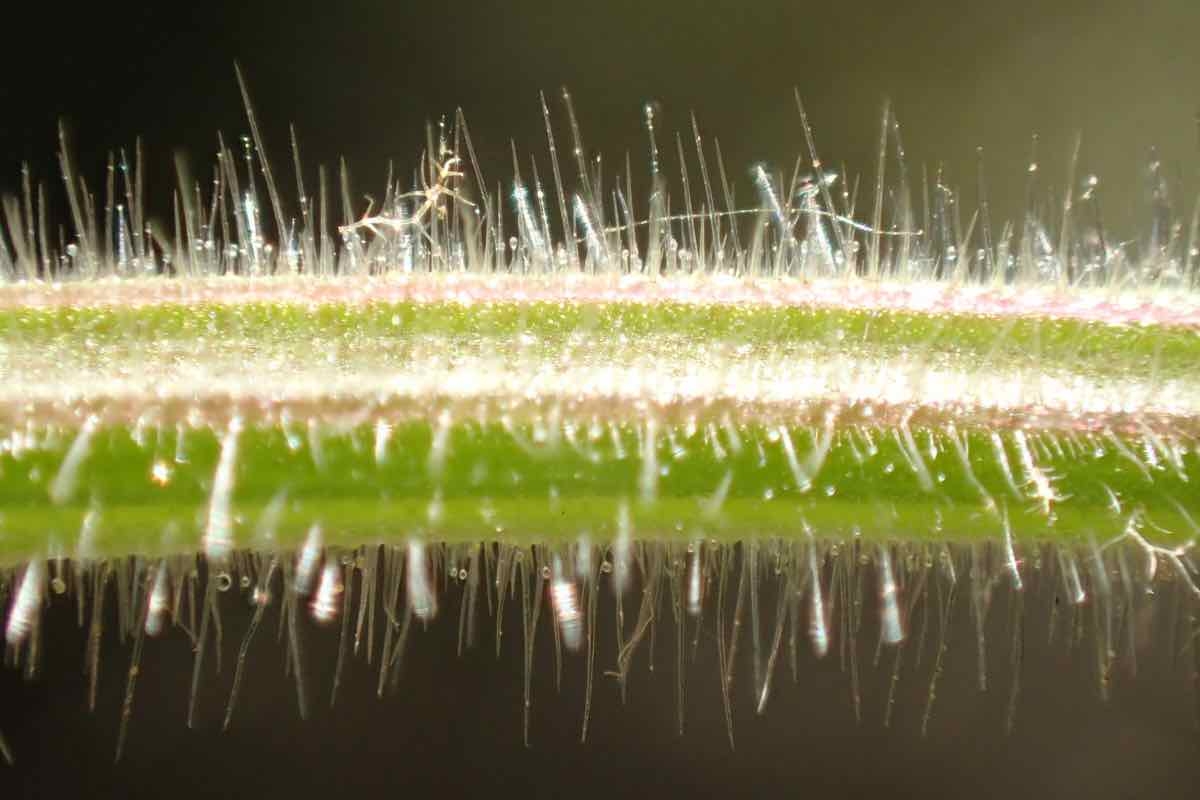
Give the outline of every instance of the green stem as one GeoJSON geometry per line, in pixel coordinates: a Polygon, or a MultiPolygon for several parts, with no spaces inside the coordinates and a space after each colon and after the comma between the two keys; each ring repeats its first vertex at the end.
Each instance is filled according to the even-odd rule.
{"type": "Polygon", "coordinates": [[[203,550],[223,441],[235,448],[229,502],[234,546],[262,545],[264,509],[280,496],[288,499],[269,532],[275,545],[296,546],[312,522],[321,521],[328,543],[347,546],[414,536],[455,540],[571,541],[582,535],[612,538],[624,507],[639,536],[682,539],[801,535],[807,525],[822,535],[900,539],[1002,537],[1025,539],[1110,539],[1133,525],[1148,539],[1171,545],[1198,534],[1200,465],[1194,445],[1200,395],[1191,367],[1200,359],[1200,338],[1188,326],[1114,326],[1089,320],[756,303],[641,301],[631,296],[602,300],[531,301],[508,293],[480,303],[430,299],[248,302],[230,295],[185,297],[171,302],[0,304],[0,343],[9,366],[0,396],[4,446],[0,454],[0,561],[80,552],[81,531],[96,556],[203,550]]]}

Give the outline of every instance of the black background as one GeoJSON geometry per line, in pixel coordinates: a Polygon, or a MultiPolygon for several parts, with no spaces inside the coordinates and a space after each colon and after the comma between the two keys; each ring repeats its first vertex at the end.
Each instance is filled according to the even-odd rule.
{"type": "Polygon", "coordinates": [[[918,1],[863,0],[850,4],[772,1],[659,2],[296,3],[160,3],[140,5],[27,3],[5,12],[0,62],[0,190],[16,190],[21,160],[57,190],[55,123],[67,120],[79,168],[100,188],[106,151],[145,139],[151,211],[169,217],[175,148],[188,154],[195,175],[208,175],[219,129],[231,140],[246,130],[232,64],[242,63],[285,191],[293,194],[286,126],[294,121],[307,170],[347,157],[357,195],[382,192],[387,161],[393,158],[401,174],[415,166],[424,143],[424,124],[464,108],[490,185],[510,178],[509,140],[546,163],[538,91],[548,93],[563,142],[567,133],[557,92],[571,88],[588,150],[604,154],[611,177],[629,150],[636,174],[645,174],[647,159],[641,109],[648,100],[660,103],[659,138],[667,169],[674,175],[673,132],[686,130],[693,110],[706,136],[718,136],[744,206],[753,195],[748,169],[760,161],[786,173],[803,148],[792,88],[804,96],[824,159],[872,185],[881,106],[889,98],[902,125],[913,176],[944,163],[949,184],[962,188],[968,212],[976,206],[976,147],[982,145],[995,222],[1020,214],[1032,133],[1040,134],[1044,190],[1061,195],[1074,136],[1084,135],[1080,176],[1097,173],[1109,223],[1129,236],[1145,194],[1141,171],[1154,145],[1175,185],[1180,212],[1188,214],[1197,184],[1197,110],[1200,106],[1200,7],[1190,0],[918,1]]]}
{"type": "MultiPolygon", "coordinates": [[[[686,655],[684,735],[676,733],[674,628],[669,605],[663,605],[652,674],[646,644],[634,660],[627,707],[621,707],[616,682],[602,673],[615,667],[611,597],[602,594],[591,732],[586,745],[579,742],[586,663],[582,654],[566,654],[561,692],[555,689],[552,635],[543,614],[534,668],[531,747],[521,744],[522,662],[519,596],[507,604],[504,647],[495,655],[493,625],[480,603],[479,643],[460,657],[456,655],[460,588],[443,594],[439,617],[427,631],[413,630],[397,692],[376,698],[377,667],[349,659],[336,706],[328,707],[339,628],[301,628],[310,719],[299,722],[294,681],[284,676],[275,612],[269,612],[250,649],[242,695],[229,732],[220,732],[236,651],[250,618],[246,596],[223,595],[223,665],[219,675],[209,649],[194,730],[185,726],[192,657],[190,641],[178,630],[146,643],[124,758],[112,763],[131,647],[117,643],[112,614],[101,658],[100,696],[95,713],[85,711],[84,636],[75,626],[73,601],[52,604],[40,678],[27,684],[13,670],[0,671],[3,723],[19,762],[2,773],[7,797],[220,797],[497,796],[501,797],[726,796],[1164,798],[1193,797],[1200,774],[1200,744],[1190,651],[1175,661],[1163,629],[1177,586],[1161,585],[1158,604],[1142,603],[1136,678],[1125,650],[1113,671],[1111,700],[1099,700],[1094,642],[1089,632],[1073,649],[1066,646],[1067,606],[1046,583],[1027,576],[1022,679],[1013,733],[1005,735],[1004,722],[1012,678],[1009,590],[997,588],[985,630],[988,691],[977,689],[976,639],[965,583],[960,589],[928,737],[919,736],[936,646],[936,626],[929,631],[920,665],[915,664],[919,627],[913,619],[890,729],[882,726],[893,652],[872,664],[878,632],[873,603],[867,602],[858,648],[862,681],[862,722],[854,722],[849,675],[840,666],[838,644],[819,662],[801,641],[796,683],[790,674],[784,649],[764,716],[755,716],[750,635],[742,637],[734,688],[735,750],[726,741],[711,605],[702,626],[696,662],[686,655]],[[1060,602],[1056,640],[1049,644],[1049,607],[1060,602]]],[[[772,636],[774,582],[764,585],[764,648],[772,636]]],[[[1080,608],[1090,628],[1091,601],[1080,608]]]]}

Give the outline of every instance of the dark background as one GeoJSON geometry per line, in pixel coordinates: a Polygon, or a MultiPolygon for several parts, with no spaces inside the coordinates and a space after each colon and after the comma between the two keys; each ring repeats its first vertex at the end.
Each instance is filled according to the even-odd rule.
{"type": "Polygon", "coordinates": [[[307,170],[347,157],[357,194],[381,194],[389,157],[403,174],[415,166],[424,142],[424,124],[463,107],[490,183],[510,180],[509,138],[526,154],[536,152],[548,177],[538,91],[546,90],[559,125],[560,148],[567,135],[557,90],[571,88],[588,150],[603,153],[611,177],[628,149],[637,175],[648,170],[641,109],[648,100],[660,103],[659,139],[668,172],[675,176],[673,132],[686,130],[693,110],[706,136],[719,136],[743,206],[754,201],[748,168],[761,161],[787,174],[803,143],[791,90],[796,86],[806,101],[824,159],[872,185],[882,103],[889,97],[903,128],[912,174],[945,164],[950,185],[962,187],[968,211],[976,206],[976,146],[983,146],[993,218],[998,224],[1021,214],[1032,133],[1040,134],[1044,190],[1061,196],[1073,137],[1084,134],[1080,176],[1096,172],[1109,224],[1130,236],[1146,193],[1142,173],[1151,146],[1158,146],[1180,213],[1190,213],[1199,164],[1195,115],[1200,106],[1200,5],[1190,0],[1005,0],[862,0],[849,4],[789,0],[670,2],[287,3],[214,1],[139,5],[27,3],[6,12],[0,59],[0,190],[15,191],[22,159],[57,189],[55,127],[59,117],[69,122],[79,167],[100,188],[106,151],[145,138],[151,209],[169,219],[175,147],[189,154],[195,176],[208,176],[219,129],[231,140],[246,130],[232,64],[243,65],[286,196],[294,195],[286,126],[295,122],[307,170]]]}
{"type": "MultiPolygon", "coordinates": [[[[1082,607],[1086,635],[1071,649],[1064,638],[1070,619],[1062,603],[1053,646],[1048,637],[1053,585],[1026,577],[1023,678],[1013,733],[1006,736],[1003,724],[1012,681],[1010,593],[1003,583],[994,594],[985,634],[989,686],[978,691],[975,630],[964,580],[958,595],[929,735],[921,739],[920,728],[937,642],[935,624],[917,666],[918,626],[913,619],[890,729],[882,723],[893,658],[887,649],[879,668],[872,664],[878,632],[868,571],[864,621],[858,644],[863,722],[854,722],[849,675],[841,669],[837,642],[821,662],[800,642],[798,682],[793,683],[783,651],[765,715],[756,717],[749,632],[742,636],[734,689],[736,750],[727,743],[719,687],[711,603],[703,624],[695,663],[687,654],[684,736],[676,728],[674,628],[669,603],[663,605],[651,674],[646,643],[634,659],[627,706],[621,707],[616,682],[602,674],[616,663],[611,597],[602,594],[591,729],[587,744],[579,743],[586,663],[582,654],[566,655],[561,693],[555,690],[552,633],[543,613],[534,668],[531,748],[521,745],[522,661],[519,596],[507,604],[503,652],[494,654],[494,625],[480,604],[479,644],[460,658],[456,653],[460,587],[442,595],[439,616],[426,633],[414,628],[397,693],[376,698],[377,666],[350,659],[336,707],[328,707],[339,628],[301,628],[311,718],[299,722],[293,679],[284,676],[276,609],[271,609],[250,648],[240,702],[229,733],[220,730],[238,645],[250,618],[246,597],[233,591],[222,598],[224,639],[222,671],[217,675],[210,642],[195,729],[185,727],[192,660],[190,641],[177,629],[145,645],[124,759],[112,763],[131,646],[117,642],[112,614],[102,653],[99,703],[94,714],[85,711],[84,635],[75,627],[73,600],[63,597],[51,606],[40,678],[25,684],[14,670],[0,670],[0,720],[18,759],[16,768],[0,768],[3,797],[450,797],[559,798],[780,796],[970,798],[1193,798],[1200,778],[1200,748],[1190,650],[1176,661],[1164,629],[1180,584],[1159,584],[1157,604],[1143,599],[1136,679],[1124,648],[1112,674],[1110,702],[1099,701],[1090,601],[1082,607]]],[[[763,642],[770,646],[777,583],[763,584],[763,642]]]]}
{"type": "MultiPolygon", "coordinates": [[[[1129,231],[1136,225],[1148,149],[1156,144],[1187,209],[1196,187],[1196,111],[1200,103],[1200,7],[1193,0],[1010,2],[643,2],[631,3],[160,3],[144,5],[29,3],[4,11],[0,74],[0,190],[16,190],[21,160],[55,187],[55,122],[67,119],[81,167],[99,187],[106,151],[145,137],[152,210],[169,208],[174,147],[207,170],[219,129],[231,138],[246,131],[232,63],[242,63],[277,167],[290,194],[286,125],[295,122],[308,168],[347,156],[359,192],[380,193],[387,159],[411,169],[423,143],[425,122],[464,107],[487,175],[508,182],[508,139],[545,159],[537,91],[571,87],[587,145],[615,165],[628,148],[637,170],[646,168],[641,104],[661,103],[660,147],[694,110],[706,135],[717,135],[745,199],[749,164],[765,160],[785,170],[802,147],[791,87],[804,95],[824,156],[872,179],[880,106],[889,97],[900,119],[913,165],[943,163],[973,205],[976,145],[983,145],[996,219],[1019,212],[1031,133],[1040,132],[1047,180],[1061,182],[1073,134],[1084,132],[1083,171],[1100,173],[1111,224],[1129,231]]],[[[107,639],[99,710],[84,711],[83,641],[68,610],[55,610],[40,678],[27,684],[11,669],[0,670],[0,724],[17,754],[18,767],[0,770],[1,796],[353,797],[368,793],[455,796],[783,795],[970,797],[1191,797],[1200,783],[1200,746],[1186,677],[1165,667],[1116,683],[1111,704],[1099,703],[1086,654],[1049,650],[1032,635],[1017,728],[1010,738],[1001,731],[1009,675],[1001,614],[993,692],[975,692],[971,629],[962,605],[930,738],[917,736],[927,677],[906,673],[892,730],[880,726],[885,674],[868,669],[864,722],[853,723],[847,680],[834,661],[804,661],[799,685],[783,679],[765,717],[755,719],[745,684],[738,701],[738,750],[726,744],[710,641],[689,673],[688,731],[675,735],[673,681],[662,665],[653,677],[639,664],[629,708],[620,708],[611,681],[598,680],[591,742],[578,744],[581,663],[574,661],[561,697],[554,697],[547,649],[537,670],[532,750],[520,746],[520,655],[513,638],[498,661],[485,649],[457,659],[452,619],[415,641],[399,695],[378,701],[371,670],[354,661],[335,711],[314,700],[314,719],[299,724],[271,624],[254,646],[242,710],[229,734],[218,733],[234,644],[247,620],[228,618],[225,673],[206,678],[199,730],[184,727],[191,653],[178,632],[148,646],[125,761],[111,764],[128,650],[107,639]]],[[[335,637],[314,633],[309,653],[314,692],[327,693],[335,637]]],[[[669,639],[663,637],[658,663],[669,664],[669,639]]]]}

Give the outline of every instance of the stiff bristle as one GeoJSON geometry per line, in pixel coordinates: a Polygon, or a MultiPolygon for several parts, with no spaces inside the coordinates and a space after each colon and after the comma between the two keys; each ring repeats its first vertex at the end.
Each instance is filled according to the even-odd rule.
{"type": "MultiPolygon", "coordinates": [[[[120,638],[134,641],[117,751],[123,748],[144,637],[184,628],[196,646],[189,724],[207,647],[219,648],[223,596],[245,593],[254,616],[239,652],[224,724],[233,718],[248,645],[268,609],[277,608],[302,717],[309,707],[300,639],[306,619],[342,625],[335,693],[349,640],[378,664],[379,691],[396,685],[410,628],[458,613],[461,649],[474,643],[484,603],[502,635],[506,597],[521,599],[527,738],[536,630],[550,624],[556,653],[586,650],[589,718],[599,596],[616,597],[616,651],[607,654],[623,693],[633,658],[674,606],[681,729],[685,641],[713,619],[729,737],[739,636],[753,654],[753,704],[765,711],[778,658],[806,631],[816,656],[848,651],[855,714],[862,713],[857,656],[869,629],[876,653],[894,651],[893,692],[905,649],[938,637],[920,729],[929,727],[956,596],[976,618],[979,686],[987,685],[983,624],[994,596],[1008,596],[1014,625],[1010,726],[1019,690],[1023,596],[1034,595],[1075,646],[1088,630],[1102,697],[1118,660],[1138,657],[1147,592],[1171,580],[1168,650],[1192,649],[1200,572],[1191,553],[1200,536],[1200,375],[1200,206],[1179,213],[1156,192],[1150,229],[1132,240],[1115,237],[1100,224],[1096,178],[1077,179],[1077,147],[1059,204],[1032,206],[1008,224],[990,219],[985,199],[969,220],[943,177],[914,187],[893,113],[884,110],[871,208],[862,210],[856,182],[825,169],[800,99],[797,125],[807,145],[790,176],[749,166],[759,203],[735,207],[723,155],[691,124],[689,153],[677,135],[678,183],[664,175],[653,108],[648,106],[649,192],[635,203],[633,169],[606,176],[584,150],[568,94],[563,96],[575,177],[559,161],[554,114],[542,98],[550,159],[514,157],[509,189],[486,184],[463,116],[431,129],[411,182],[389,179],[381,203],[357,204],[343,164],[335,199],[323,167],[317,197],[307,195],[294,134],[295,196],[282,192],[239,75],[251,131],[237,156],[222,140],[211,186],[180,179],[170,232],[148,223],[141,148],[115,158],[101,205],[61,152],[72,233],[57,243],[47,233],[45,193],[26,180],[23,198],[4,198],[0,242],[0,565],[0,597],[11,596],[5,631],[8,662],[37,666],[42,607],[68,592],[91,614],[87,660],[94,699],[105,599],[116,585],[120,638]],[[876,599],[863,626],[864,585],[876,599]]],[[[1022,176],[1037,197],[1038,163],[1022,176]]]]}

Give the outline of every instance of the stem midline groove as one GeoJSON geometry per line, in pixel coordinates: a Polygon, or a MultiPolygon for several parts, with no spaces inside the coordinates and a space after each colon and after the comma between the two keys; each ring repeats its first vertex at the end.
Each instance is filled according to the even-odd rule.
{"type": "MultiPolygon", "coordinates": [[[[405,403],[588,406],[609,417],[704,406],[773,409],[787,415],[831,403],[870,411],[890,408],[960,419],[1028,415],[1031,426],[1102,428],[1173,421],[1186,428],[1200,417],[1200,335],[1186,325],[1116,324],[1079,317],[1051,318],[906,309],[726,302],[748,283],[731,279],[728,297],[715,279],[703,279],[709,301],[702,303],[620,292],[621,302],[578,301],[570,288],[581,281],[514,283],[486,302],[463,301],[455,280],[424,278],[402,285],[434,292],[397,299],[385,291],[361,300],[322,301],[319,286],[360,287],[359,282],[234,279],[221,283],[248,291],[151,302],[106,304],[96,295],[88,303],[0,307],[0,347],[8,366],[0,395],[0,415],[13,421],[30,415],[25,409],[59,407],[58,418],[84,405],[99,414],[107,407],[141,412],[190,400],[209,409],[222,401],[251,414],[265,406],[349,407],[356,401],[365,409],[405,403]],[[305,303],[257,293],[258,286],[300,287],[305,303]],[[137,397],[154,398],[138,410],[137,397]]],[[[111,282],[118,295],[136,287],[212,285],[188,280],[111,282]]],[[[103,281],[38,289],[66,293],[111,285],[103,281]]],[[[489,281],[465,278],[466,296],[489,281]]]]}

